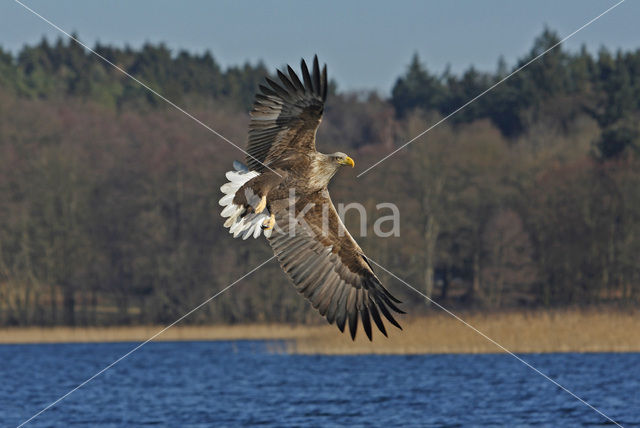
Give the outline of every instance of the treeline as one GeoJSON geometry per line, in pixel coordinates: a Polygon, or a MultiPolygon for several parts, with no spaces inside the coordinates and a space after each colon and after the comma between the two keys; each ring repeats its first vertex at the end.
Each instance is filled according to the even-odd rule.
{"type": "MultiPolygon", "coordinates": [[[[331,188],[334,202],[358,201],[368,208],[368,237],[356,238],[371,257],[448,307],[509,308],[598,304],[637,304],[640,290],[640,171],[638,125],[640,117],[640,52],[568,52],[558,47],[357,180],[351,171],[338,174],[331,188]],[[372,232],[379,202],[395,202],[401,213],[401,237],[379,238],[372,232]]],[[[43,42],[23,48],[16,56],[0,51],[0,224],[0,324],[9,325],[166,323],[174,320],[272,255],[265,241],[234,241],[222,228],[218,208],[219,188],[232,161],[244,155],[73,42],[43,42]]],[[[354,157],[359,168],[369,166],[557,42],[557,35],[546,29],[535,41],[531,51],[510,68],[501,60],[495,72],[431,73],[416,55],[386,100],[375,93],[332,92],[318,137],[320,151],[343,150],[354,157]]],[[[173,53],[162,45],[146,45],[138,50],[97,45],[96,51],[190,112],[240,146],[245,145],[248,105],[267,71],[261,63],[222,70],[211,54],[173,53]]],[[[187,322],[316,322],[320,319],[295,292],[275,263],[271,263],[192,315],[187,322]]],[[[413,314],[426,310],[425,300],[384,274],[380,274],[413,314]]],[[[357,216],[350,214],[346,220],[351,230],[360,230],[357,216]]]]}
{"type": "Polygon", "coordinates": [[[501,59],[496,73],[483,73],[471,68],[460,76],[452,75],[447,71],[439,76],[429,73],[415,54],[406,74],[398,79],[393,89],[391,102],[400,116],[417,108],[436,111],[444,116],[449,114],[494,84],[505,78],[513,71],[530,62],[525,68],[492,90],[490,96],[481,97],[452,118],[452,123],[467,123],[487,118],[508,138],[519,137],[537,126],[542,125],[566,134],[579,115],[586,114],[597,122],[603,133],[595,148],[598,155],[604,158],[615,157],[630,147],[637,151],[637,112],[640,107],[640,51],[612,53],[603,47],[595,58],[583,47],[579,53],[569,53],[557,47],[535,61],[531,61],[561,41],[553,31],[545,30],[536,40],[528,55],[519,60],[511,71],[501,59]]]}
{"type": "Polygon", "coordinates": [[[15,56],[0,49],[0,84],[16,96],[33,99],[58,99],[73,98],[93,101],[111,108],[167,108],[165,102],[115,68],[114,65],[134,76],[175,103],[187,105],[209,103],[214,100],[225,104],[226,108],[248,109],[259,84],[268,73],[262,62],[235,67],[223,70],[209,51],[197,55],[183,50],[174,55],[164,44],[155,45],[147,43],[137,51],[129,47],[119,48],[97,43],[92,49],[110,63],[100,59],[72,40],[66,41],[60,38],[52,44],[45,38],[36,46],[26,46],[15,56]]]}

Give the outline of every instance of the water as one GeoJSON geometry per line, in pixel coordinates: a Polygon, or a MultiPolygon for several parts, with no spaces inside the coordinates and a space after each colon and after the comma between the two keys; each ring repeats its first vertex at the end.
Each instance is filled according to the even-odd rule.
{"type": "MultiPolygon", "coordinates": [[[[153,425],[190,427],[263,425],[268,426],[445,426],[449,427],[526,426],[570,427],[608,425],[605,419],[508,355],[337,356],[303,356],[272,354],[267,342],[188,342],[150,343],[31,422],[28,426],[41,427],[93,426],[104,427],[153,425]]],[[[0,419],[3,427],[17,425],[135,346],[130,343],[103,344],[0,345],[0,419]]],[[[556,354],[524,355],[525,359],[625,426],[640,426],[640,354],[556,354]]]]}

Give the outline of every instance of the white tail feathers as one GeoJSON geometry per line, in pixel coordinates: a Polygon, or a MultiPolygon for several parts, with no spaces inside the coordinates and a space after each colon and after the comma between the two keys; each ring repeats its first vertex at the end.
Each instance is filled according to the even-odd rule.
{"type": "MultiPolygon", "coordinates": [[[[219,200],[219,204],[224,207],[221,213],[222,217],[227,218],[224,225],[235,238],[241,236],[244,240],[251,236],[258,238],[262,230],[263,223],[269,219],[270,215],[267,209],[258,214],[252,212],[242,216],[246,209],[242,206],[236,205],[233,202],[236,192],[247,182],[260,174],[255,171],[249,171],[247,167],[237,161],[234,161],[234,167],[235,171],[227,171],[226,176],[229,181],[219,188],[225,195],[219,200]]],[[[256,195],[246,195],[249,202],[253,205],[256,195]]],[[[272,231],[270,228],[263,231],[266,237],[270,236],[272,231]]]]}

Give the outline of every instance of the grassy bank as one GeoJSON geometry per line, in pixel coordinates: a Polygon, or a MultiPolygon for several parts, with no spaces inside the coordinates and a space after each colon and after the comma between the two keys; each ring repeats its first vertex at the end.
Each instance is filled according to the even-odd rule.
{"type": "MultiPolygon", "coordinates": [[[[391,354],[452,353],[484,353],[503,352],[497,346],[457,320],[446,314],[439,313],[427,317],[403,319],[404,331],[390,330],[389,339],[377,334],[371,344],[360,331],[355,343],[346,335],[341,335],[334,326],[245,325],[225,326],[175,326],[154,339],[162,341],[199,340],[276,339],[286,340],[286,352],[309,354],[355,354],[368,353],[391,354]]],[[[560,311],[515,312],[488,314],[460,314],[465,321],[510,350],[517,352],[640,352],[640,312],[564,310],[560,311]]],[[[136,326],[132,327],[78,328],[59,327],[51,328],[0,328],[0,343],[116,342],[121,341],[144,341],[162,329],[162,326],[136,326]]]]}

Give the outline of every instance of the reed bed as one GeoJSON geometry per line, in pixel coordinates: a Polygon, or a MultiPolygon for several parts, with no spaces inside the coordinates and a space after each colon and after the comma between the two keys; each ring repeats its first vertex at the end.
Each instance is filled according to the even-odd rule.
{"type": "MultiPolygon", "coordinates": [[[[505,351],[462,322],[446,314],[439,313],[428,316],[402,319],[403,332],[389,326],[389,338],[375,332],[373,343],[367,340],[362,330],[353,342],[347,334],[340,334],[334,326],[323,325],[311,326],[294,326],[279,324],[192,326],[174,326],[158,336],[154,341],[261,340],[281,340],[284,345],[269,347],[271,351],[304,354],[405,354],[448,353],[497,353],[505,351]]],[[[462,313],[461,318],[481,332],[513,352],[524,353],[567,352],[640,352],[640,312],[608,310],[559,310],[551,311],[483,313],[462,313]]],[[[54,327],[0,328],[0,343],[131,342],[142,342],[162,330],[164,326],[128,326],[124,327],[54,327]]]]}
{"type": "MultiPolygon", "coordinates": [[[[521,353],[570,352],[640,352],[640,312],[590,311],[566,310],[560,311],[510,312],[487,314],[462,314],[461,318],[476,329],[511,351],[521,353]]],[[[404,320],[402,332],[395,330],[390,331],[388,339],[379,334],[370,343],[361,331],[354,343],[346,337],[319,331],[291,343],[290,352],[309,354],[381,354],[500,353],[504,350],[465,324],[449,315],[441,313],[430,316],[404,320]]]]}

